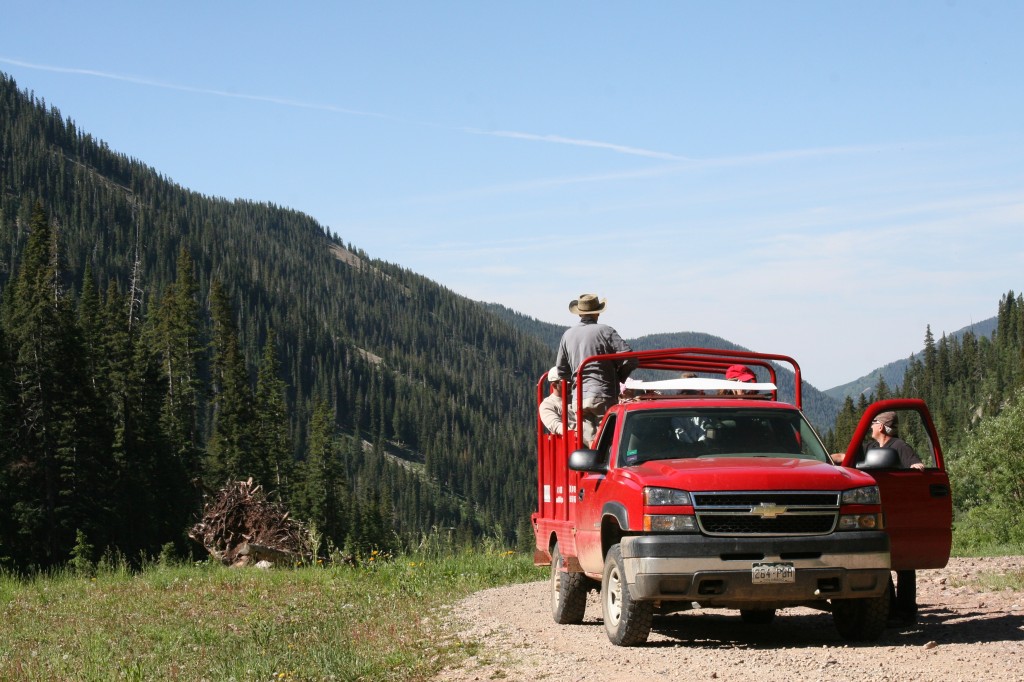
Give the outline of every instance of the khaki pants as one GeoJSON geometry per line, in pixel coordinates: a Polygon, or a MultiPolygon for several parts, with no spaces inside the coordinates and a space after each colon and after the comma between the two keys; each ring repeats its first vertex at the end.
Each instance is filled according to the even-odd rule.
{"type": "Polygon", "coordinates": [[[582,404],[582,434],[584,447],[592,447],[599,426],[603,418],[609,407],[616,403],[616,399],[603,397],[589,396],[584,396],[582,404]]]}

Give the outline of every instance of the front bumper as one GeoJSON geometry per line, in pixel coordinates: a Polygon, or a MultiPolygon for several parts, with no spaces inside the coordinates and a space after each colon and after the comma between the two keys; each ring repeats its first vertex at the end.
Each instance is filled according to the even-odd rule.
{"type": "Polygon", "coordinates": [[[884,531],[857,531],[830,534],[826,536],[722,538],[697,535],[661,535],[627,536],[620,541],[626,577],[632,597],[636,600],[694,601],[708,607],[751,608],[781,607],[824,600],[875,597],[887,590],[890,573],[889,537],[884,531]],[[795,581],[790,583],[755,584],[752,580],[752,565],[760,562],[786,562],[795,566],[795,581]]]}

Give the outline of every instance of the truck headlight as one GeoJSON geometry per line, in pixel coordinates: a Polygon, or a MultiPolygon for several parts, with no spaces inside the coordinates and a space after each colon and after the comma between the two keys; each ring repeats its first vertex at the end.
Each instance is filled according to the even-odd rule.
{"type": "Polygon", "coordinates": [[[649,532],[696,532],[697,528],[694,515],[644,515],[643,519],[644,531],[649,532]]]}
{"type": "Polygon", "coordinates": [[[677,489],[654,487],[645,487],[643,492],[644,500],[644,504],[650,506],[691,506],[692,504],[689,492],[677,489]]]}
{"type": "Polygon", "coordinates": [[[880,505],[880,494],[878,486],[868,486],[849,490],[843,492],[841,498],[841,504],[880,505]]]}

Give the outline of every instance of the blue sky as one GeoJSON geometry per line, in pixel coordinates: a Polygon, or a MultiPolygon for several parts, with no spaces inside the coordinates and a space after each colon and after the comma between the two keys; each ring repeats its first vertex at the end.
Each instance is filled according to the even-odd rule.
{"type": "Polygon", "coordinates": [[[571,325],[568,302],[582,292],[597,293],[610,301],[603,319],[627,337],[674,331],[709,332],[756,350],[793,355],[812,384],[827,389],[920,349],[927,324],[938,335],[994,315],[1001,294],[1024,289],[1024,75],[1024,2],[679,2],[77,3],[44,1],[7,4],[0,22],[0,69],[113,149],[144,162],[174,181],[206,195],[270,202],[303,211],[367,254],[409,268],[473,299],[500,303],[547,322],[571,325]]]}

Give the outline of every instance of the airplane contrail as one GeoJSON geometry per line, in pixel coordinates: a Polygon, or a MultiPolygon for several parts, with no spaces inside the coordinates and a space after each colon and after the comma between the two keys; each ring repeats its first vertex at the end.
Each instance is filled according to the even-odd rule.
{"type": "Polygon", "coordinates": [[[169,83],[157,80],[88,69],[47,65],[0,57],[0,63],[4,63],[37,70],[59,73],[90,76],[171,90],[277,104],[287,106],[361,116],[373,117],[404,122],[411,122],[391,115],[328,105],[263,95],[258,95],[169,83]]]}
{"type": "Polygon", "coordinates": [[[470,128],[464,128],[465,131],[474,134],[536,141],[566,145],[605,149],[619,153],[673,161],[693,161],[694,159],[670,153],[599,141],[571,138],[558,135],[542,135],[524,132],[500,130],[492,131],[470,128]]]}
{"type": "Polygon", "coordinates": [[[857,148],[844,148],[793,150],[714,159],[699,159],[666,152],[595,140],[582,139],[552,134],[543,134],[506,130],[487,130],[478,128],[430,123],[388,114],[265,95],[259,95],[170,83],[153,79],[83,68],[48,65],[0,56],[0,63],[49,72],[88,76],[177,91],[275,104],[283,106],[388,120],[401,123],[478,135],[605,150],[620,154],[670,161],[706,165],[730,165],[826,154],[849,153],[857,148]]]}

